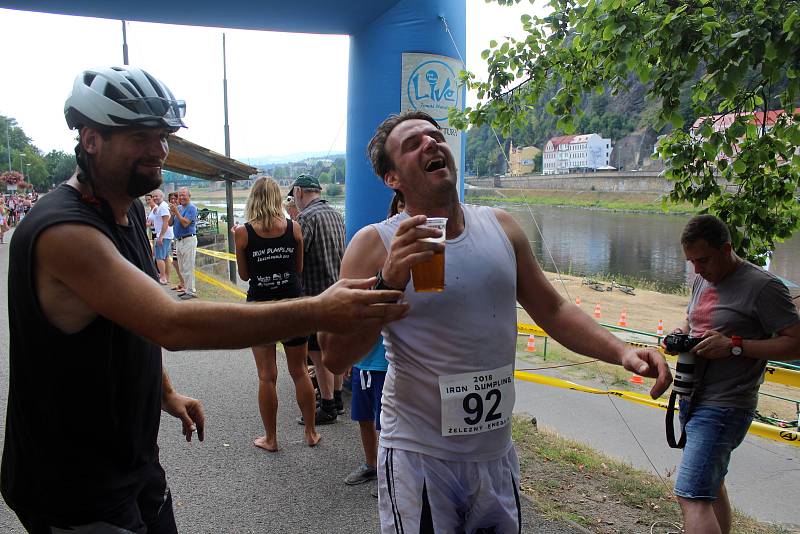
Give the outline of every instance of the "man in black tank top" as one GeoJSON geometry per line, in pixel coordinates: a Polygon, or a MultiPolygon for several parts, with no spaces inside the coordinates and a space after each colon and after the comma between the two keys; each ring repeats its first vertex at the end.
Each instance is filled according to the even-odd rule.
{"type": "Polygon", "coordinates": [[[184,102],[176,100],[165,85],[141,69],[126,67],[91,70],[80,74],[64,107],[68,126],[79,130],[76,174],[50,194],[43,197],[16,230],[11,243],[9,269],[10,375],[5,441],[0,482],[3,497],[29,532],[48,533],[57,528],[78,532],[129,532],[168,533],[176,531],[169,490],[158,457],[157,439],[161,409],[180,419],[187,442],[196,430],[203,440],[204,416],[200,401],[176,394],[162,365],[161,348],[242,348],[320,331],[346,331],[356,324],[382,324],[402,316],[407,306],[395,304],[401,293],[367,291],[375,279],[342,281],[318,297],[262,306],[172,300],[158,285],[139,197],[161,185],[161,168],[168,155],[168,136],[183,125],[184,102]]]}

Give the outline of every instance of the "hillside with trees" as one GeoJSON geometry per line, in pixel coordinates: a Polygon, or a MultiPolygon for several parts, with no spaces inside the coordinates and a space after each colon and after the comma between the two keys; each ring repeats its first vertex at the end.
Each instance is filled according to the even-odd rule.
{"type": "MultiPolygon", "coordinates": [[[[625,137],[635,133],[640,137],[648,132],[647,138],[653,139],[661,132],[650,131],[651,118],[655,112],[655,106],[646,104],[644,85],[635,80],[631,80],[630,90],[613,95],[608,90],[584,95],[582,101],[583,114],[576,122],[575,133],[595,133],[612,140],[612,145],[625,152],[633,152],[643,143],[638,139],[633,143],[624,142],[625,137]]],[[[543,95],[528,114],[524,125],[513,125],[509,136],[504,135],[500,129],[496,130],[497,138],[488,123],[473,127],[467,132],[466,153],[466,171],[468,175],[491,175],[505,173],[507,164],[498,144],[498,138],[507,156],[512,142],[514,147],[535,146],[542,149],[550,138],[568,134],[557,123],[557,118],[546,112],[546,105],[556,91],[552,91],[543,95]]],[[[650,153],[651,146],[640,155],[628,153],[612,154],[612,164],[617,167],[642,167],[650,153]],[[639,165],[629,163],[636,161],[639,165]]],[[[684,108],[688,115],[692,113],[687,104],[684,108]]],[[[542,168],[540,156],[536,169],[542,168]]],[[[687,116],[687,121],[690,125],[694,119],[687,116]]]]}

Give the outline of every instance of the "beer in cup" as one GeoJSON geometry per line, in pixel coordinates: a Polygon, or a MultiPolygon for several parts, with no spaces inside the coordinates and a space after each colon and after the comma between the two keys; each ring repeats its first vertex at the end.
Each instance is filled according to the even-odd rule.
{"type": "MultiPolygon", "coordinates": [[[[432,258],[424,262],[419,263],[413,266],[411,270],[414,288],[416,292],[440,292],[444,291],[445,281],[445,258],[444,251],[439,252],[435,252],[432,258]]],[[[447,218],[428,218],[423,227],[441,230],[442,234],[439,238],[427,238],[423,241],[434,242],[444,242],[445,238],[447,218]]]]}

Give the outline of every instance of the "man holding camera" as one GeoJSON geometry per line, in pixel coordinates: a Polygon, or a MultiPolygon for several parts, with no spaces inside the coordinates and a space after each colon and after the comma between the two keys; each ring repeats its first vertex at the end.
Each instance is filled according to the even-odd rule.
{"type": "Polygon", "coordinates": [[[702,215],[692,218],[682,232],[681,241],[686,259],[692,263],[696,272],[685,324],[672,332],[703,339],[690,350],[697,357],[694,369],[694,390],[691,396],[683,396],[679,404],[686,443],[674,490],[682,509],[685,533],[724,534],[731,531],[731,509],[724,483],[731,453],[743,440],[752,421],[767,360],[794,359],[800,352],[800,317],[785,285],[776,276],[738,257],[733,250],[729,231],[724,222],[712,215],[702,215]]]}

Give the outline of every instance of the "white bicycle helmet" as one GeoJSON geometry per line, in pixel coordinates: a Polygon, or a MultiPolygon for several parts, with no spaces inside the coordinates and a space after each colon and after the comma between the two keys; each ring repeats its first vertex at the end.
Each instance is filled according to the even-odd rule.
{"type": "Polygon", "coordinates": [[[186,125],[182,122],[185,112],[185,101],[176,100],[167,86],[143,70],[135,67],[126,66],[86,70],[75,79],[72,91],[65,103],[64,112],[68,128],[75,129],[85,126],[100,128],[141,127],[164,127],[173,132],[186,125]]]}

